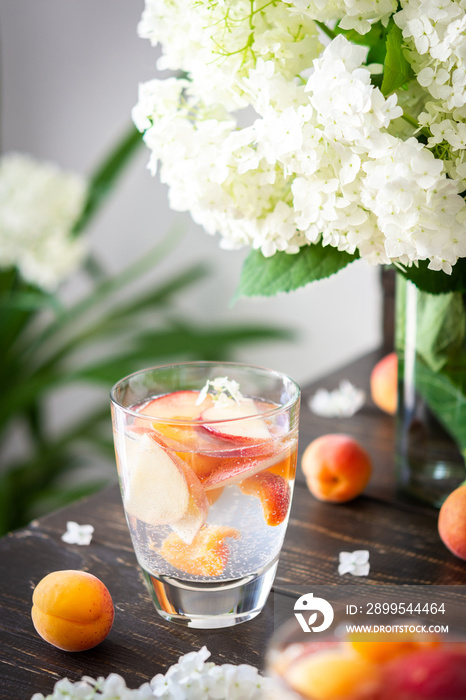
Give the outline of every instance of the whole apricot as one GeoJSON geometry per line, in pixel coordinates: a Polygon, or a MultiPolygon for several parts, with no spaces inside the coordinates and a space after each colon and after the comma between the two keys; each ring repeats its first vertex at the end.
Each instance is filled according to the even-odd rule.
{"type": "Polygon", "coordinates": [[[439,534],[443,542],[450,551],[456,556],[466,561],[466,484],[463,484],[454,490],[447,498],[444,502],[440,510],[438,521],[438,528],[439,534]]]}
{"type": "Polygon", "coordinates": [[[323,435],[310,443],[304,452],[302,459],[302,468],[310,492],[319,500],[331,502],[346,502],[352,500],[362,492],[369,481],[372,471],[372,462],[370,456],[357,440],[348,435],[335,433],[323,435]]]}
{"type": "Polygon", "coordinates": [[[392,352],[380,360],[374,367],[371,373],[370,380],[370,387],[372,400],[380,409],[392,415],[396,414],[398,395],[398,362],[396,353],[392,352]]]}
{"type": "Polygon", "coordinates": [[[100,579],[86,572],[75,570],[62,570],[48,574],[36,586],[33,593],[32,621],[37,632],[46,641],[63,651],[83,651],[96,646],[106,638],[112,626],[114,617],[114,607],[109,591],[100,579]]]}

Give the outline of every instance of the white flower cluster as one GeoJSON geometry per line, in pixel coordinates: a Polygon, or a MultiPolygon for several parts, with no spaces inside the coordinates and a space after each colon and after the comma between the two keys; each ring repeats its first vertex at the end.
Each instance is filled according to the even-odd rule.
{"type": "Polygon", "coordinates": [[[240,390],[240,386],[237,381],[228,379],[228,377],[217,377],[212,380],[207,380],[200,392],[196,401],[196,405],[202,404],[206,397],[210,395],[214,402],[223,405],[231,405],[232,400],[237,403],[239,403],[243,397],[240,390]]]}
{"type": "Polygon", "coordinates": [[[219,2],[188,0],[146,0],[145,10],[138,28],[139,36],[150,39],[152,45],[161,44],[162,55],[157,64],[159,70],[169,69],[189,73],[191,82],[186,86],[192,95],[201,95],[205,105],[223,105],[227,110],[247,106],[248,102],[243,94],[242,79],[246,77],[258,58],[273,62],[286,80],[292,80],[310,65],[311,60],[321,51],[317,28],[313,22],[300,15],[292,15],[284,2],[262,3],[253,3],[248,0],[223,0],[219,2]]]}
{"type": "MultiPolygon", "coordinates": [[[[311,13],[326,11],[327,2],[278,2],[262,5],[228,0],[218,3],[200,0],[182,3],[148,0],[142,26],[143,35],[163,44],[162,66],[189,71],[191,79],[154,80],[143,85],[132,117],[152,152],[150,166],[154,173],[160,160],[161,180],[169,186],[170,206],[177,210],[189,210],[194,218],[209,234],[221,233],[223,247],[230,249],[250,245],[269,257],[277,251],[298,252],[301,247],[319,242],[350,253],[356,252],[372,264],[393,262],[408,266],[427,259],[431,268],[449,273],[458,258],[466,255],[465,207],[457,181],[448,178],[444,161],[415,139],[389,134],[390,122],[402,115],[395,93],[386,99],[371,82],[371,73],[364,66],[368,50],[339,35],[323,50],[310,28],[303,33],[311,37],[307,45],[298,29],[296,43],[281,35],[296,16],[312,25],[311,13]],[[238,114],[231,108],[245,106],[249,107],[238,114]]],[[[328,12],[359,10],[358,17],[376,10],[383,18],[397,3],[333,2],[328,12]]]]}
{"type": "Polygon", "coordinates": [[[95,680],[85,677],[79,682],[73,683],[64,678],[56,683],[53,694],[45,697],[41,694],[35,694],[30,700],[151,700],[155,697],[164,700],[262,700],[273,686],[272,681],[259,675],[257,669],[249,665],[241,665],[237,666],[229,664],[217,665],[205,660],[211,655],[205,646],[197,652],[191,652],[180,658],[178,663],[168,669],[166,675],[158,674],[151,681],[134,690],[128,689],[123,678],[116,674],[111,674],[106,678],[95,680]]]}
{"type": "Polygon", "coordinates": [[[342,576],[349,573],[354,576],[368,576],[370,571],[369,554],[369,550],[357,550],[352,552],[340,552],[339,557],[338,573],[342,576]]]}
{"type": "Polygon", "coordinates": [[[401,0],[402,10],[394,16],[395,22],[401,29],[408,48],[408,56],[417,78],[418,83],[428,92],[433,99],[427,102],[424,110],[419,117],[420,124],[430,130],[428,145],[438,157],[444,159],[448,176],[462,180],[462,189],[466,189],[466,39],[466,0],[401,0]]]}
{"type": "Polygon", "coordinates": [[[81,525],[74,521],[67,521],[67,530],[61,537],[62,540],[68,544],[76,544],[82,546],[86,546],[91,543],[94,532],[94,526],[87,524],[81,525]]]}
{"type": "Polygon", "coordinates": [[[318,21],[331,21],[341,19],[340,26],[344,29],[354,29],[361,34],[367,33],[370,29],[373,22],[381,21],[386,25],[397,6],[397,0],[284,0],[289,3],[298,11],[318,21]]]}
{"type": "Polygon", "coordinates": [[[24,280],[50,292],[82,262],[86,249],[82,238],[72,238],[71,230],[82,210],[86,193],[86,183],[78,175],[64,172],[51,164],[40,162],[18,153],[2,156],[0,163],[0,268],[16,267],[24,280]]]}

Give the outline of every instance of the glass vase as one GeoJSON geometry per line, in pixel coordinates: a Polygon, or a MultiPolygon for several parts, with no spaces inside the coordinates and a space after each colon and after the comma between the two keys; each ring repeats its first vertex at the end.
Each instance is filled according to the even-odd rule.
{"type": "Polygon", "coordinates": [[[451,491],[465,480],[466,425],[466,299],[461,293],[431,294],[421,291],[398,273],[396,288],[396,346],[399,364],[398,375],[398,401],[396,443],[397,482],[400,490],[409,496],[439,508],[451,491]]]}

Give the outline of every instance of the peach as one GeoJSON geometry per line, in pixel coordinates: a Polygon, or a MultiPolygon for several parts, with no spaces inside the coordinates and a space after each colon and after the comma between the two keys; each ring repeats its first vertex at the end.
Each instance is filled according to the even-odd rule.
{"type": "Polygon", "coordinates": [[[462,484],[451,493],[444,502],[440,510],[438,521],[438,528],[439,534],[443,542],[450,551],[456,556],[466,561],[466,484],[462,484]]]}
{"type": "Polygon", "coordinates": [[[89,573],[75,570],[61,570],[49,574],[42,579],[35,588],[33,594],[32,621],[37,632],[43,639],[59,649],[70,652],[87,650],[99,644],[106,638],[112,627],[114,616],[114,609],[112,599],[108,590],[101,580],[89,573]]]}
{"type": "Polygon", "coordinates": [[[353,499],[363,491],[369,481],[372,471],[372,462],[370,456],[357,440],[348,435],[335,433],[321,436],[309,444],[302,457],[302,468],[310,492],[319,500],[331,502],[345,502],[353,499]]]}
{"type": "Polygon", "coordinates": [[[396,353],[392,352],[380,360],[374,367],[371,373],[370,380],[370,387],[372,400],[380,409],[390,414],[394,415],[397,409],[398,387],[397,389],[398,377],[398,362],[396,353]]]}

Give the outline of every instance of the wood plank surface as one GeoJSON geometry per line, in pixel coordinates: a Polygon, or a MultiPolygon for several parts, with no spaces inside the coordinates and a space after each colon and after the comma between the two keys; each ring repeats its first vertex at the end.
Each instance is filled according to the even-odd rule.
{"type": "Polygon", "coordinates": [[[375,469],[373,480],[364,495],[349,504],[333,505],[318,502],[309,493],[299,468],[289,526],[272,595],[262,613],[255,620],[224,631],[196,631],[165,622],[156,612],[145,588],[137,566],[116,484],[96,495],[51,514],[0,540],[0,699],[28,700],[35,692],[50,693],[56,680],[65,676],[75,681],[85,675],[96,677],[114,672],[122,674],[131,688],[138,686],[177,661],[179,656],[207,644],[216,663],[250,663],[263,668],[264,652],[276,622],[275,612],[296,586],[349,585],[352,577],[340,577],[337,572],[339,551],[370,550],[371,572],[365,583],[369,586],[380,587],[394,584],[441,585],[464,586],[466,582],[466,564],[452,556],[441,543],[437,531],[437,512],[433,509],[406,503],[396,495],[394,484],[394,421],[372,405],[369,398],[361,411],[350,419],[326,419],[313,416],[306,403],[317,387],[335,388],[344,377],[368,391],[369,372],[379,355],[374,353],[303,390],[300,434],[300,455],[312,438],[327,432],[347,432],[361,440],[373,458],[375,469]],[[34,631],[30,616],[32,590],[43,576],[57,569],[80,569],[93,573],[106,583],[114,601],[116,612],[114,627],[106,640],[93,650],[73,654],[63,652],[45,643],[34,631]],[[91,545],[82,547],[63,543],[61,539],[68,520],[94,524],[95,532],[91,545]]]}

